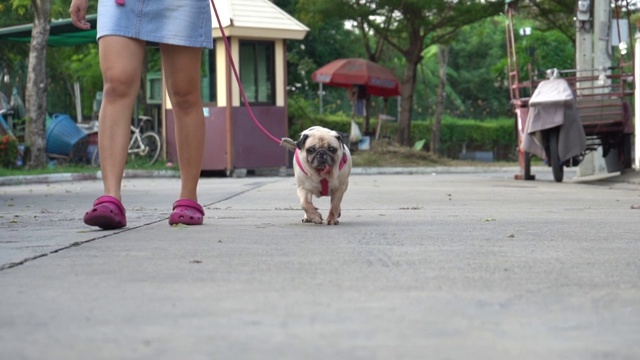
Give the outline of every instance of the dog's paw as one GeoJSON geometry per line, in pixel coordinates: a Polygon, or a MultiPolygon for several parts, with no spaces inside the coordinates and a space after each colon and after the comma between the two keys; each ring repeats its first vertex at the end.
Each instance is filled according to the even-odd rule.
{"type": "Polygon", "coordinates": [[[341,215],[341,211],[339,210],[332,209],[329,213],[327,217],[327,225],[338,225],[339,223],[338,217],[339,219],[341,215]]]}
{"type": "Polygon", "coordinates": [[[327,221],[327,225],[337,225],[339,224],[339,220],[336,218],[328,218],[327,221]]]}
{"type": "Polygon", "coordinates": [[[323,222],[323,220],[321,216],[316,216],[310,217],[306,216],[302,219],[302,223],[307,223],[322,224],[323,222]]]}

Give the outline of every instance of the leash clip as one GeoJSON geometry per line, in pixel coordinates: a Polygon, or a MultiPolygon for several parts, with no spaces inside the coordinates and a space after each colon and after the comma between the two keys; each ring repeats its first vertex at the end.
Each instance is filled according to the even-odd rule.
{"type": "Polygon", "coordinates": [[[296,142],[289,138],[282,138],[280,144],[280,146],[282,146],[290,150],[291,151],[295,151],[295,150],[297,147],[296,142]]]}

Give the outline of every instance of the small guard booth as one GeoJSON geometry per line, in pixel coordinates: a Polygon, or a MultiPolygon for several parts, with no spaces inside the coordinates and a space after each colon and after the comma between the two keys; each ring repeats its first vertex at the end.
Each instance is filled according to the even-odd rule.
{"type": "MultiPolygon", "coordinates": [[[[277,139],[288,136],[286,40],[302,40],[310,29],[267,0],[221,0],[214,3],[229,44],[233,60],[238,71],[251,108],[259,123],[277,139]]],[[[256,125],[242,99],[240,91],[228,59],[225,46],[215,13],[212,9],[214,49],[205,51],[203,58],[203,77],[201,83],[206,127],[205,153],[201,170],[210,171],[222,170],[230,173],[237,169],[274,168],[288,165],[289,156],[286,149],[280,146],[270,138],[256,125]]],[[[162,108],[167,160],[177,162],[174,115],[163,83],[162,108]]]]}

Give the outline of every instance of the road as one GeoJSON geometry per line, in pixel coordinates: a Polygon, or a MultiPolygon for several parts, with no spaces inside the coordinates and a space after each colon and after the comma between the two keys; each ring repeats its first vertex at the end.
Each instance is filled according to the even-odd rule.
{"type": "MultiPolygon", "coordinates": [[[[540,359],[640,359],[640,250],[639,233],[640,177],[634,174],[596,181],[553,182],[549,173],[540,173],[536,181],[515,181],[510,171],[482,171],[352,175],[339,226],[302,224],[293,177],[203,178],[199,198],[206,207],[205,225],[198,227],[169,227],[166,220],[178,188],[178,178],[126,178],[123,191],[129,226],[119,231],[95,231],[81,224],[82,214],[101,190],[100,181],[82,181],[0,187],[0,359],[540,359]]],[[[328,212],[328,198],[315,200],[322,213],[328,212]]]]}

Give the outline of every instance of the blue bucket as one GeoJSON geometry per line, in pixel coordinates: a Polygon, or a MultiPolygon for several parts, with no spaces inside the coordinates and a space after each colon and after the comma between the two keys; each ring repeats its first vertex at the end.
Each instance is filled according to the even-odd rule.
{"type": "MultiPolygon", "coordinates": [[[[86,150],[87,142],[87,134],[74,122],[68,114],[54,114],[53,119],[46,129],[46,152],[52,154],[67,156],[79,155],[78,150],[82,149],[86,150]]],[[[82,154],[83,158],[86,154],[82,154]]]]}

